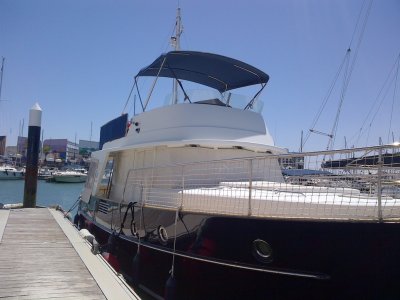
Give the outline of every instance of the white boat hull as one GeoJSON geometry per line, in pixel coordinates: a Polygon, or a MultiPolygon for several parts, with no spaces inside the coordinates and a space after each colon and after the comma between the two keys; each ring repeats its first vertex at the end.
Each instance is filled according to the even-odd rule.
{"type": "Polygon", "coordinates": [[[0,180],[14,180],[23,179],[24,177],[24,172],[20,171],[1,170],[0,170],[0,180]]]}
{"type": "Polygon", "coordinates": [[[83,174],[81,175],[54,175],[54,180],[55,182],[70,183],[81,183],[86,181],[87,175],[83,174]]]}

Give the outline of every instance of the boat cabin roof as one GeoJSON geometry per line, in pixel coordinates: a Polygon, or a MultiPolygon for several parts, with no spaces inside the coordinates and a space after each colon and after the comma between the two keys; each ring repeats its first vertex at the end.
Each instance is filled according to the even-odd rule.
{"type": "Polygon", "coordinates": [[[270,77],[262,71],[250,65],[235,59],[216,54],[193,51],[172,51],[167,53],[163,54],[148,66],[140,70],[136,77],[146,76],[163,77],[186,80],[204,85],[215,89],[222,93],[229,90],[259,84],[266,84],[270,77]]]}

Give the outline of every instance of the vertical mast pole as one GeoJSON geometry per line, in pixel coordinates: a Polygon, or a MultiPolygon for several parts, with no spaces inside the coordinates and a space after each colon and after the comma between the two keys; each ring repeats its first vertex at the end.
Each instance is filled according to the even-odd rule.
{"type": "MultiPolygon", "coordinates": [[[[5,59],[6,58],[2,57],[2,61],[0,73],[0,119],[2,118],[1,107],[2,97],[1,99],[2,85],[3,77],[4,67],[4,63],[5,59]]],[[[2,125],[0,122],[0,131],[1,129],[2,125]]],[[[5,125],[4,127],[6,127],[5,125]]]]}
{"type": "Polygon", "coordinates": [[[90,134],[90,138],[89,142],[90,140],[90,144],[91,146],[92,136],[92,123],[93,123],[91,120],[90,134]]]}
{"type": "Polygon", "coordinates": [[[2,57],[2,62],[0,76],[0,100],[1,102],[1,97],[2,85],[3,77],[4,65],[5,57],[2,57]]]}
{"type": "MultiPolygon", "coordinates": [[[[180,37],[183,31],[181,21],[181,15],[179,6],[177,10],[176,25],[176,29],[175,38],[173,39],[174,43],[174,49],[175,51],[179,51],[180,49],[180,37]]],[[[173,104],[177,104],[178,100],[178,84],[177,80],[174,81],[173,92],[173,104]]]]}
{"type": "Polygon", "coordinates": [[[300,149],[301,154],[303,151],[303,131],[302,129],[301,134],[300,149]]]}

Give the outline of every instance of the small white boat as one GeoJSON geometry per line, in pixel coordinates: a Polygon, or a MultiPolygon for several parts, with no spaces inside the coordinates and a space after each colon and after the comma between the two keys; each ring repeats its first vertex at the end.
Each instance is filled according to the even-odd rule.
{"type": "Polygon", "coordinates": [[[24,172],[23,170],[19,170],[14,167],[10,166],[0,166],[0,180],[10,180],[23,179],[24,177],[24,172]]]}
{"type": "Polygon", "coordinates": [[[84,169],[79,169],[75,170],[72,170],[60,171],[53,174],[53,177],[55,182],[69,183],[78,183],[85,182],[87,177],[87,171],[84,169]]]}
{"type": "Polygon", "coordinates": [[[54,173],[58,171],[58,169],[56,168],[43,167],[38,170],[38,179],[41,180],[46,180],[52,177],[54,173]]]}

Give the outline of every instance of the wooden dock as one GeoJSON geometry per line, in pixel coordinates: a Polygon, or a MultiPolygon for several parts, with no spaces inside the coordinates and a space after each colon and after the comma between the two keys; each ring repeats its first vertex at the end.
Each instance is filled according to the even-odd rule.
{"type": "Polygon", "coordinates": [[[87,242],[81,238],[78,232],[60,212],[45,208],[27,208],[11,210],[0,210],[0,298],[11,299],[126,299],[140,299],[135,293],[115,271],[111,269],[100,255],[93,255],[87,242]]]}

